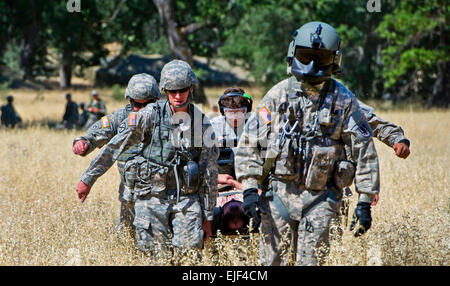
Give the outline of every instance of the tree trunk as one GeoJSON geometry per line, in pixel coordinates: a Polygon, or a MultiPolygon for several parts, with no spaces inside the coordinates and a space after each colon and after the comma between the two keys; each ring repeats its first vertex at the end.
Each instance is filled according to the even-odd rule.
{"type": "Polygon", "coordinates": [[[24,38],[21,40],[20,47],[20,58],[19,62],[20,74],[21,79],[24,80],[30,76],[33,68],[32,63],[35,58],[37,45],[38,45],[38,39],[40,26],[39,25],[38,12],[36,7],[34,1],[30,0],[31,14],[31,24],[25,28],[24,38]]]}
{"type": "Polygon", "coordinates": [[[63,51],[59,54],[60,61],[59,68],[60,85],[60,89],[66,89],[70,87],[71,87],[72,66],[71,60],[70,59],[70,55],[63,51]]]}
{"type": "MultiPolygon", "coordinates": [[[[186,38],[187,34],[182,31],[190,30],[187,32],[192,32],[191,30],[180,27],[176,19],[176,13],[175,15],[176,8],[174,0],[153,0],[153,2],[157,8],[159,14],[163,22],[163,24],[170,47],[172,54],[175,58],[183,60],[189,63],[194,68],[194,63],[193,58],[192,51],[186,38]]],[[[203,86],[201,82],[194,92],[194,101],[200,103],[207,103],[206,97],[204,91],[203,86]]]]}

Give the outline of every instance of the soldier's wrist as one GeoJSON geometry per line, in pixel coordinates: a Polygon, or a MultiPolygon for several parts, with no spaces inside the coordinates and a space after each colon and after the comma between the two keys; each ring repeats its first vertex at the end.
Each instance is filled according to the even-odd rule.
{"type": "Polygon", "coordinates": [[[96,180],[93,178],[83,173],[80,178],[81,181],[90,187],[92,187],[94,184],[96,180]]]}
{"type": "Polygon", "coordinates": [[[400,140],[398,143],[403,143],[407,145],[409,148],[410,146],[410,141],[409,140],[405,138],[405,139],[400,140]]]}
{"type": "Polygon", "coordinates": [[[363,193],[359,195],[358,202],[371,203],[372,203],[375,197],[375,196],[376,195],[372,194],[363,193]]]}

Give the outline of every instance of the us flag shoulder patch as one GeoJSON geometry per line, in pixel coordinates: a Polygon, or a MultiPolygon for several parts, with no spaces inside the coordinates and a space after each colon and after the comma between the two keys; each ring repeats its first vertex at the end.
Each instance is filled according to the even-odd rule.
{"type": "Polygon", "coordinates": [[[128,119],[128,126],[136,126],[136,113],[130,113],[128,119]]]}
{"type": "Polygon", "coordinates": [[[110,126],[109,118],[106,116],[105,116],[101,118],[102,127],[105,128],[111,127],[110,126]]]}
{"type": "Polygon", "coordinates": [[[266,124],[266,125],[270,123],[272,120],[271,114],[269,110],[265,107],[262,107],[258,112],[259,115],[266,124]]]}

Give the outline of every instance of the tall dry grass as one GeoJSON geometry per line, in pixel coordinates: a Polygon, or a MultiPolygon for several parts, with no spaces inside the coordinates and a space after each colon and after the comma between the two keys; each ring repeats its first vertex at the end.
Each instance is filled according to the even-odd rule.
{"type": "MultiPolygon", "coordinates": [[[[119,177],[114,167],[98,180],[85,203],[80,203],[75,192],[75,187],[80,175],[87,167],[97,152],[83,158],[74,156],[71,151],[72,140],[83,131],[59,131],[35,124],[25,129],[0,130],[0,265],[240,265],[258,265],[258,236],[254,235],[247,239],[236,237],[221,237],[207,242],[200,260],[194,251],[186,251],[167,258],[156,259],[137,251],[133,239],[126,234],[118,236],[115,231],[115,223],[119,210],[117,189],[119,177]]],[[[448,265],[450,260],[449,218],[450,214],[449,177],[450,111],[396,112],[377,113],[382,117],[401,125],[412,142],[410,157],[405,160],[397,158],[391,149],[381,143],[376,143],[382,172],[380,202],[373,209],[373,225],[367,234],[360,238],[354,238],[347,229],[341,240],[333,239],[326,265],[448,265]]],[[[39,122],[43,119],[60,120],[64,111],[64,93],[52,91],[37,97],[33,91],[24,91],[15,95],[16,108],[26,123],[39,122]]],[[[88,91],[72,91],[74,101],[86,101],[89,97],[88,91]]],[[[120,107],[123,103],[111,101],[105,96],[108,112],[120,107]]],[[[217,98],[223,89],[207,90],[217,98]]],[[[357,201],[354,195],[351,206],[352,211],[357,201]]]]}

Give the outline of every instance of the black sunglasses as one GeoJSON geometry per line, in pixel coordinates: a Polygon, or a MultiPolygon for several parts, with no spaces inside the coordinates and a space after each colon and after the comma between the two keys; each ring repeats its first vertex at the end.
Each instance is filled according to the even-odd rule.
{"type": "Polygon", "coordinates": [[[176,94],[178,91],[181,95],[181,93],[184,93],[190,89],[190,87],[188,87],[184,88],[175,90],[168,90],[166,89],[167,92],[172,94],[176,94]]]}
{"type": "Polygon", "coordinates": [[[150,100],[146,102],[141,103],[137,102],[131,98],[130,99],[130,104],[134,107],[138,108],[142,108],[144,107],[148,104],[154,102],[154,100],[150,100]]]}

